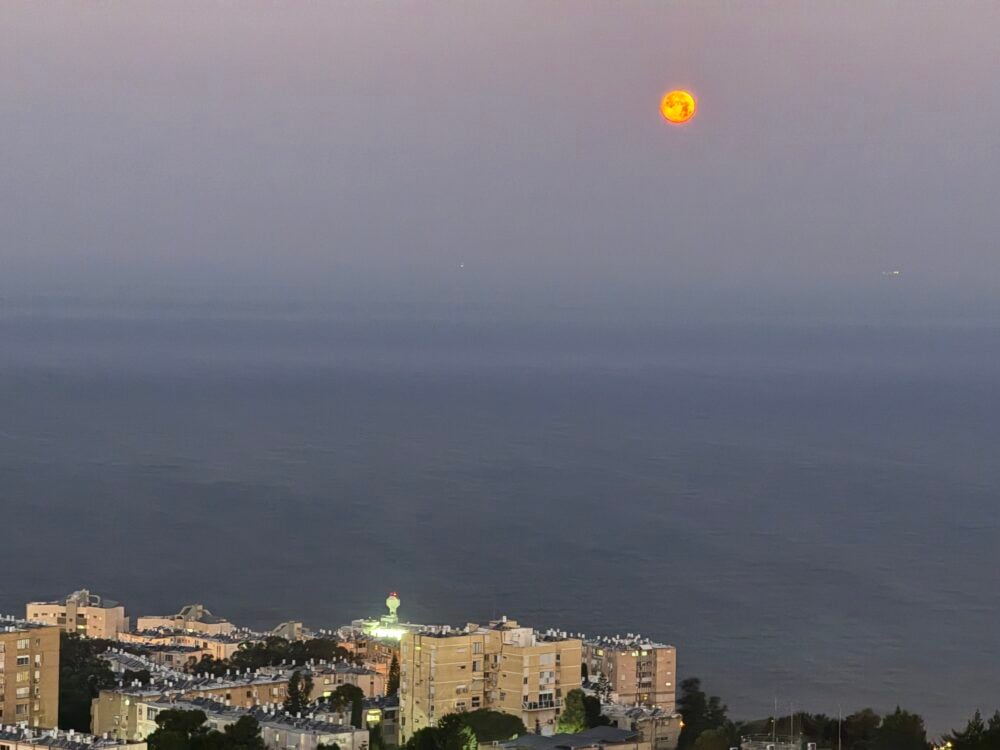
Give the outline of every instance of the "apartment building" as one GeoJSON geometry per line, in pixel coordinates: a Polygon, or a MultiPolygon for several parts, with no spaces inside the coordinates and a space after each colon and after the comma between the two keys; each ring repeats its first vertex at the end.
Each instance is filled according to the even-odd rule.
{"type": "Polygon", "coordinates": [[[0,621],[0,725],[21,725],[30,728],[55,728],[58,723],[58,705],[60,628],[8,618],[0,621]]]}
{"type": "Polygon", "coordinates": [[[520,717],[528,730],[543,734],[554,733],[565,695],[581,685],[582,641],[557,632],[541,633],[504,618],[484,626],[469,624],[463,629],[435,628],[417,633],[406,633],[401,638],[400,723],[400,745],[421,728],[433,726],[446,714],[486,708],[502,711],[520,717]]]}
{"type": "Polygon", "coordinates": [[[129,619],[126,615],[124,606],[115,601],[93,594],[88,589],[81,589],[70,594],[62,600],[53,602],[31,602],[26,605],[26,620],[59,627],[68,632],[73,632],[92,638],[115,639],[119,633],[129,631],[129,619]]]}
{"type": "Polygon", "coordinates": [[[157,677],[148,685],[131,685],[103,690],[91,703],[91,731],[97,735],[105,735],[123,740],[138,741],[143,740],[156,729],[155,716],[148,716],[145,707],[150,703],[207,698],[247,709],[260,705],[280,705],[285,700],[290,672],[277,672],[273,674],[252,673],[220,678],[192,676],[181,679],[177,674],[167,677],[157,677]]]}
{"type": "Polygon", "coordinates": [[[214,615],[200,603],[185,605],[176,615],[151,615],[139,617],[136,624],[136,631],[144,631],[160,629],[167,629],[187,631],[212,635],[224,635],[229,634],[236,630],[236,626],[232,623],[225,619],[214,615]]]}
{"type": "Polygon", "coordinates": [[[639,742],[649,745],[650,750],[676,750],[683,725],[682,716],[678,713],[660,708],[647,706],[629,706],[618,704],[602,704],[602,713],[615,726],[621,729],[640,732],[639,742]]]}
{"type": "MultiPolygon", "coordinates": [[[[259,640],[246,633],[238,634],[233,632],[212,634],[168,627],[157,627],[157,628],[119,633],[118,640],[123,643],[146,647],[182,647],[186,649],[197,649],[199,661],[202,656],[210,656],[217,660],[227,660],[233,656],[246,641],[259,640]]],[[[141,623],[149,618],[140,618],[141,623]]]]}
{"type": "Polygon", "coordinates": [[[312,698],[317,699],[330,696],[339,686],[347,684],[355,686],[362,690],[366,698],[375,698],[384,696],[386,688],[386,676],[372,669],[357,666],[344,662],[312,664],[310,670],[313,681],[313,689],[312,698]]]}
{"type": "Polygon", "coordinates": [[[340,723],[334,723],[320,719],[315,716],[291,716],[278,709],[257,707],[249,709],[232,707],[209,699],[198,698],[189,701],[156,703],[147,705],[146,714],[154,718],[159,711],[175,709],[203,711],[207,718],[206,725],[211,729],[222,731],[244,716],[251,716],[258,721],[264,746],[269,750],[319,750],[321,745],[329,746],[335,745],[341,750],[369,750],[369,731],[340,723]]]}
{"type": "Polygon", "coordinates": [[[127,742],[78,733],[73,730],[64,731],[55,729],[43,731],[20,726],[0,725],[0,750],[147,750],[147,744],[143,742],[127,742]]]}
{"type": "Polygon", "coordinates": [[[149,669],[153,675],[152,683],[127,685],[101,691],[91,704],[91,732],[126,740],[144,740],[155,728],[156,711],[149,712],[149,705],[198,700],[210,700],[234,709],[255,710],[261,707],[273,709],[281,706],[287,696],[288,683],[294,671],[311,676],[313,684],[310,700],[317,701],[333,692],[338,685],[351,684],[363,689],[367,697],[384,694],[384,685],[381,676],[372,671],[345,664],[315,664],[303,667],[267,667],[256,672],[213,677],[206,675],[190,675],[156,666],[149,659],[116,652],[101,655],[118,673],[125,669],[149,669]]]}
{"type": "Polygon", "coordinates": [[[595,683],[601,675],[607,677],[611,690],[610,700],[619,704],[657,706],[670,713],[674,710],[676,697],[676,650],[674,646],[653,642],[640,636],[632,635],[625,638],[601,638],[585,641],[583,645],[583,657],[590,682],[595,683]]]}

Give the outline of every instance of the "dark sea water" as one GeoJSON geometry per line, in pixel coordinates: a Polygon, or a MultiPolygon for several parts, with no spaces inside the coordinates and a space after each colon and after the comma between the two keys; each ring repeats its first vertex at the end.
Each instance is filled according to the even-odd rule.
{"type": "Polygon", "coordinates": [[[640,632],[678,646],[682,676],[697,675],[741,717],[769,714],[774,706],[827,711],[905,706],[923,713],[936,733],[1000,704],[1000,330],[987,322],[928,325],[795,322],[518,324],[195,314],[159,316],[13,310],[0,316],[0,609],[19,613],[25,600],[61,595],[84,585],[124,601],[132,614],[171,612],[195,600],[238,622],[267,628],[292,617],[321,628],[380,611],[387,591],[399,590],[403,615],[414,621],[462,623],[503,613],[537,626],[607,634],[640,632]]]}

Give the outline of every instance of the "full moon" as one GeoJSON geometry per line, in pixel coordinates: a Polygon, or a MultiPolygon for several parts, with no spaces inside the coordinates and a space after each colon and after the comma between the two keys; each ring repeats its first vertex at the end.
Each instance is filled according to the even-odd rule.
{"type": "Polygon", "coordinates": [[[683,124],[694,117],[697,107],[696,99],[690,92],[683,90],[675,90],[666,94],[660,102],[660,112],[667,121],[674,124],[683,124]]]}

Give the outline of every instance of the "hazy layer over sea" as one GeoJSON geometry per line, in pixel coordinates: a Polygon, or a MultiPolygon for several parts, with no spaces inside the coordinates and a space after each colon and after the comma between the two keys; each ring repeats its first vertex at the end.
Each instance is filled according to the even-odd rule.
{"type": "Polygon", "coordinates": [[[457,624],[503,614],[534,625],[609,634],[635,631],[678,645],[682,675],[698,675],[742,717],[770,714],[776,697],[782,710],[905,706],[923,713],[938,733],[973,712],[1000,707],[1000,330],[994,318],[856,320],[795,316],[677,316],[508,318],[485,315],[342,315],[279,305],[159,305],[146,301],[6,300],[0,311],[0,518],[6,526],[0,551],[0,611],[17,612],[28,598],[55,597],[83,585],[126,602],[132,614],[170,612],[195,600],[238,622],[266,628],[293,617],[320,628],[379,612],[388,590],[399,590],[406,619],[457,624]]]}

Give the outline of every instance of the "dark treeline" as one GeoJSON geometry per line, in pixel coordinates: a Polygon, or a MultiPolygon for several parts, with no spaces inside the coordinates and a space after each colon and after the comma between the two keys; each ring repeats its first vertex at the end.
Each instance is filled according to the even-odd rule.
{"type": "Polygon", "coordinates": [[[291,641],[275,636],[271,636],[260,642],[242,644],[237,652],[229,660],[219,660],[206,656],[189,670],[199,673],[207,672],[216,676],[224,675],[228,671],[254,671],[260,668],[284,664],[288,665],[301,666],[313,661],[317,662],[322,661],[353,660],[352,654],[333,640],[320,638],[303,641],[291,641]]]}
{"type": "Polygon", "coordinates": [[[423,728],[416,731],[404,746],[404,750],[477,750],[480,744],[502,742],[526,733],[526,728],[519,718],[502,712],[486,709],[480,709],[470,712],[448,714],[440,719],[436,726],[423,728]]]}
{"type": "MultiPolygon", "coordinates": [[[[814,743],[820,748],[851,750],[928,750],[933,746],[928,738],[923,719],[920,715],[898,707],[892,712],[881,716],[869,707],[841,717],[803,712],[748,721],[737,721],[729,719],[727,707],[718,696],[709,696],[703,691],[698,678],[688,678],[681,683],[677,709],[685,720],[677,750],[726,750],[740,745],[740,738],[751,735],[775,735],[781,738],[792,737],[803,745],[814,743]]],[[[986,721],[977,710],[963,730],[954,730],[943,738],[941,744],[956,750],[1000,750],[1000,710],[986,721]]]]}
{"type": "Polygon", "coordinates": [[[220,731],[210,729],[206,723],[208,717],[201,711],[167,710],[160,713],[155,720],[158,728],[147,738],[148,750],[264,750],[265,747],[257,720],[250,716],[244,716],[220,731]]]}

